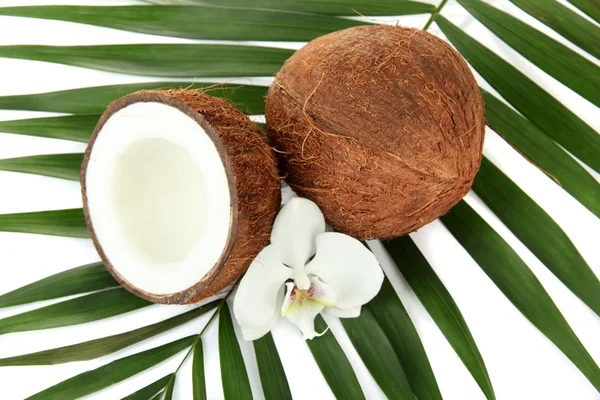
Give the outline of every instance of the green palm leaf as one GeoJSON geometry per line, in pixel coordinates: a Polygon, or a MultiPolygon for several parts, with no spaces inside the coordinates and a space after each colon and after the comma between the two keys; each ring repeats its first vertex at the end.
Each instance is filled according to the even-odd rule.
{"type": "Polygon", "coordinates": [[[600,184],[584,168],[553,141],[528,120],[485,90],[482,90],[486,109],[486,116],[489,126],[497,132],[527,158],[538,166],[566,191],[579,201],[598,217],[600,217],[600,184]]]}
{"type": "Polygon", "coordinates": [[[71,154],[61,154],[43,155],[5,159],[0,159],[0,170],[33,174],[59,178],[70,180],[79,181],[80,170],[83,159],[83,153],[73,153],[71,154]]]}
{"type": "Polygon", "coordinates": [[[588,15],[599,23],[600,23],[600,5],[597,0],[567,0],[572,4],[588,15]]]}
{"type": "Polygon", "coordinates": [[[600,106],[600,67],[585,58],[569,48],[508,14],[484,3],[479,0],[457,0],[464,7],[476,18],[495,34],[514,49],[543,70],[597,106],[600,106]]]}
{"type": "Polygon", "coordinates": [[[412,391],[407,377],[390,342],[379,324],[368,308],[364,307],[361,312],[359,318],[342,318],[341,321],[353,345],[371,374],[382,390],[388,399],[409,400],[413,400],[415,397],[412,391]]]}
{"type": "Polygon", "coordinates": [[[75,399],[98,391],[128,378],[164,361],[190,346],[197,336],[193,335],[140,353],[117,360],[96,369],[77,375],[47,389],[28,398],[30,400],[53,399],[75,399]]]}
{"type": "Polygon", "coordinates": [[[163,390],[173,376],[173,374],[170,374],[131,394],[121,400],[145,400],[153,398],[157,394],[163,390]]]}
{"type": "Polygon", "coordinates": [[[167,384],[161,397],[159,397],[163,400],[172,400],[176,376],[174,373],[171,378],[167,384]]]}
{"type": "Polygon", "coordinates": [[[228,306],[225,305],[220,308],[219,317],[219,350],[221,369],[223,391],[225,400],[252,399],[252,394],[249,380],[246,368],[238,341],[236,337],[230,312],[228,306]]]}
{"type": "Polygon", "coordinates": [[[89,233],[86,226],[84,214],[82,208],[72,209],[32,212],[9,214],[0,214],[0,231],[9,232],[30,233],[57,236],[62,236],[80,238],[89,238],[89,233]]]}
{"type": "Polygon", "coordinates": [[[487,275],[513,304],[575,364],[595,388],[600,391],[600,370],[581,343],[535,275],[504,240],[469,206],[462,200],[447,214],[441,218],[444,224],[469,253],[487,275]]]}
{"type": "Polygon", "coordinates": [[[0,46],[0,57],[43,61],[121,73],[147,76],[184,77],[192,78],[197,76],[212,77],[245,76],[269,76],[275,74],[284,62],[294,51],[276,48],[212,44],[133,44],[129,45],[67,46],[44,46],[34,45],[0,46]]]}
{"type": "Polygon", "coordinates": [[[13,306],[58,298],[78,294],[101,290],[119,286],[115,280],[108,272],[102,263],[98,262],[77,267],[48,277],[0,296],[0,308],[13,306]]]}
{"type": "Polygon", "coordinates": [[[207,400],[205,374],[203,354],[203,345],[200,339],[196,344],[194,348],[192,371],[193,395],[193,400],[207,400]]]}
{"type": "Polygon", "coordinates": [[[322,335],[306,342],[317,364],[333,393],[337,399],[348,399],[359,400],[365,398],[355,373],[352,368],[343,350],[340,346],[332,332],[328,330],[328,326],[319,314],[315,320],[315,330],[318,332],[326,332],[322,335]]]}
{"type": "Polygon", "coordinates": [[[197,318],[217,306],[217,302],[213,302],[160,322],[141,328],[120,334],[63,347],[4,359],[0,359],[0,366],[47,365],[53,365],[77,361],[82,361],[94,359],[110,354],[177,327],[197,318]]]}
{"type": "MultiPolygon", "coordinates": [[[[54,117],[0,121],[0,132],[12,133],[50,138],[68,140],[87,143],[100,117],[100,114],[87,114],[85,115],[73,115],[54,117]]],[[[12,105],[16,109],[20,108],[19,104],[23,106],[23,109],[28,109],[26,102],[15,101],[12,105]]],[[[43,102],[37,102],[33,98],[31,102],[31,107],[36,107],[43,106],[43,102]]],[[[61,99],[56,99],[59,103],[61,108],[64,104],[61,99]]],[[[0,97],[0,104],[6,98],[0,97]]],[[[40,95],[24,95],[33,97],[40,95]]]]}
{"type": "Polygon", "coordinates": [[[71,136],[74,140],[87,142],[99,118],[99,114],[103,113],[108,105],[117,99],[127,94],[141,90],[191,88],[201,90],[213,96],[227,98],[248,114],[264,114],[264,98],[268,88],[259,86],[228,84],[220,84],[188,81],[184,82],[163,81],[90,87],[44,93],[7,96],[0,96],[0,109],[40,111],[81,114],[98,114],[98,116],[79,116],[61,117],[28,120],[6,121],[0,121],[0,130],[11,133],[32,134],[42,132],[36,136],[45,136],[46,131],[49,137],[67,138],[71,136]]]}
{"type": "Polygon", "coordinates": [[[12,7],[0,8],[0,15],[18,16],[68,21],[158,35],[197,39],[226,40],[308,41],[314,38],[330,32],[364,24],[360,22],[321,15],[273,11],[262,9],[239,9],[216,6],[207,6],[199,4],[195,6],[119,6],[109,7],[87,6],[52,6],[30,7],[12,7]]]}
{"type": "Polygon", "coordinates": [[[577,157],[595,170],[600,172],[600,135],[561,103],[523,74],[491,51],[467,35],[443,17],[440,16],[435,20],[444,33],[470,63],[482,76],[489,83],[507,100],[528,119],[539,127],[547,135],[551,137],[577,157]]]}
{"type": "Polygon", "coordinates": [[[468,327],[459,309],[450,294],[427,261],[410,238],[406,236],[382,243],[409,284],[448,341],[456,352],[488,399],[495,399],[495,394],[483,359],[468,327]]]}
{"type": "Polygon", "coordinates": [[[338,16],[376,15],[379,16],[391,15],[391,16],[426,13],[432,12],[435,8],[433,5],[414,1],[402,0],[379,0],[375,2],[368,0],[351,0],[347,1],[339,0],[304,0],[300,1],[292,0],[253,0],[250,4],[244,0],[145,0],[149,3],[163,4],[215,5],[216,6],[239,7],[247,9],[249,5],[253,8],[288,11],[293,11],[338,16]]]}
{"type": "Polygon", "coordinates": [[[122,288],[115,288],[75,298],[23,313],[0,319],[0,335],[8,333],[29,331],[69,326],[98,320],[118,315],[145,307],[152,304],[128,292],[122,288]]]}
{"type": "Polygon", "coordinates": [[[253,342],[258,367],[263,391],[266,400],[281,400],[292,399],[292,397],[286,376],[276,347],[271,333],[267,333],[265,336],[253,342]]]}
{"type": "Polygon", "coordinates": [[[406,374],[413,392],[419,400],[441,400],[442,398],[430,364],[419,336],[406,310],[388,279],[386,278],[379,293],[367,306],[378,322],[395,351],[406,374]]]}
{"type": "Polygon", "coordinates": [[[503,173],[487,159],[483,158],[479,172],[473,185],[473,189],[487,205],[502,221],[567,287],[600,316],[600,282],[569,238],[552,218],[503,173]]]}
{"type": "Polygon", "coordinates": [[[554,0],[545,1],[531,0],[510,0],[510,1],[529,14],[548,26],[584,50],[600,59],[600,43],[597,39],[600,35],[600,27],[590,22],[572,10],[554,0]]]}

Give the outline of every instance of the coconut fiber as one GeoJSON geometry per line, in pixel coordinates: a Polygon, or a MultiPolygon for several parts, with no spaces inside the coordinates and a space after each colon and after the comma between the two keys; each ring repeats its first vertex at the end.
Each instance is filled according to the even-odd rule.
{"type": "Polygon", "coordinates": [[[328,223],[338,230],[360,239],[397,237],[413,231],[444,214],[468,192],[481,161],[485,126],[484,105],[476,82],[466,62],[449,44],[421,30],[390,26],[367,26],[338,31],[313,40],[288,59],[269,90],[266,107],[267,126],[288,184],[301,195],[315,201],[323,211],[328,223]]]}

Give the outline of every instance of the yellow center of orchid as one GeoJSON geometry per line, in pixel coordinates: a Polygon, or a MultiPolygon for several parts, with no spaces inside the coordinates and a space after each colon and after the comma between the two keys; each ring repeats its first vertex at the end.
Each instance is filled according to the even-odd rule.
{"type": "Polygon", "coordinates": [[[310,295],[309,290],[305,290],[299,289],[296,288],[294,292],[295,300],[296,301],[301,303],[305,300],[310,298],[311,297],[311,293],[310,295]]]}

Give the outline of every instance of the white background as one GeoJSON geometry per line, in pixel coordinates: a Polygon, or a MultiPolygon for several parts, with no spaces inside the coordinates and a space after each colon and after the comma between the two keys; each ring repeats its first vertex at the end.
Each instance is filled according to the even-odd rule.
{"type": "MultiPolygon", "coordinates": [[[[563,399],[583,400],[600,399],[600,395],[560,351],[525,319],[500,292],[438,220],[411,235],[453,296],[467,321],[485,361],[498,398],[502,400],[563,399]]],[[[484,153],[543,207],[566,231],[596,273],[600,275],[600,221],[548,178],[520,156],[493,132],[488,130],[484,153]]],[[[66,269],[99,260],[90,241],[34,235],[0,233],[0,294],[66,269]]],[[[401,276],[385,257],[381,256],[381,262],[406,306],[422,339],[444,398],[454,400],[485,399],[468,372],[401,276]]],[[[0,336],[0,358],[79,342],[122,332],[153,323],[185,311],[190,307],[157,305],[125,315],[75,327],[0,336]]],[[[70,23],[0,16],[0,45],[22,44],[77,45],[82,44],[176,42],[199,42],[131,33],[70,23]]],[[[80,87],[153,80],[46,63],[0,59],[0,95],[33,93],[80,87]]],[[[74,375],[114,360],[200,331],[207,320],[206,316],[167,333],[98,360],[56,366],[0,368],[1,399],[21,399],[74,375]]],[[[507,229],[472,193],[466,199],[513,247],[540,279],[596,362],[600,363],[600,319],[560,283],[507,229]]],[[[81,207],[79,183],[18,173],[0,172],[0,213],[81,207]]],[[[451,0],[442,14],[524,71],[600,131],[598,109],[538,69],[499,41],[451,0]]],[[[329,399],[333,396],[298,332],[284,321],[273,332],[295,399],[329,399]]],[[[0,158],[53,153],[81,152],[84,144],[0,133],[0,158]]],[[[168,361],[125,382],[90,396],[95,399],[118,399],[175,370],[183,357],[182,353],[168,361]]],[[[209,398],[222,399],[215,324],[203,338],[209,398]]],[[[362,387],[370,400],[384,397],[352,348],[338,321],[327,319],[356,370],[362,387]]],[[[47,1],[0,0],[0,6],[39,4],[136,4],[124,1],[47,1]]],[[[572,47],[569,43],[504,0],[493,3],[572,47]]],[[[178,374],[176,392],[177,399],[191,399],[190,362],[178,374]]],[[[262,398],[256,365],[252,360],[252,345],[242,342],[256,398],[262,398]]],[[[52,115],[48,113],[0,111],[0,120],[52,115]]],[[[423,28],[428,16],[399,17],[400,24],[423,28]]],[[[0,318],[53,302],[0,310],[0,318]]],[[[268,84],[269,78],[251,79],[254,84],[268,84]]],[[[297,48],[302,44],[285,44],[286,47],[297,48]]],[[[431,32],[443,36],[434,25],[431,32]]],[[[598,65],[597,60],[581,52],[598,65]]],[[[396,18],[385,18],[395,23],[396,18]]]]}

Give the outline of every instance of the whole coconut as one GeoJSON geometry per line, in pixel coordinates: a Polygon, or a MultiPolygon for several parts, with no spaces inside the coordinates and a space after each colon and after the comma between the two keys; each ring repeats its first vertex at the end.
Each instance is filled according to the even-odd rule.
{"type": "Polygon", "coordinates": [[[477,84],[468,66],[461,56],[446,43],[435,36],[419,30],[392,26],[361,26],[332,33],[313,40],[287,60],[268,92],[266,107],[267,125],[288,184],[301,195],[315,201],[323,211],[327,220],[335,229],[361,239],[396,237],[413,231],[444,214],[468,192],[481,161],[485,127],[484,104],[477,84]]]}

